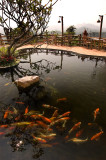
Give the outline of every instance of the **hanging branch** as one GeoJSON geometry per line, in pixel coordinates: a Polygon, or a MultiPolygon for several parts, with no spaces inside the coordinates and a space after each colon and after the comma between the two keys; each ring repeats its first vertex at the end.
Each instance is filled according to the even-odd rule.
{"type": "Polygon", "coordinates": [[[9,48],[8,49],[8,54],[10,55],[14,53],[17,48],[18,47],[23,45],[31,40],[38,35],[42,35],[44,32],[47,26],[50,19],[51,11],[52,11],[52,7],[56,4],[58,0],[48,0],[48,1],[45,5],[44,0],[0,0],[0,10],[2,11],[3,15],[0,16],[1,27],[2,26],[8,32],[6,33],[7,37],[9,37],[8,34],[12,34],[10,35],[16,37],[10,44],[9,48]],[[10,27],[8,24],[8,20],[5,19],[9,19],[10,23],[10,27]],[[15,25],[18,27],[14,28],[13,29],[13,25],[15,25]],[[26,37],[29,33],[30,37],[26,38],[26,37]],[[22,41],[22,43],[18,44],[20,41],[22,41]],[[24,38],[26,40],[21,40],[24,38]],[[12,31],[11,29],[12,27],[12,31]]]}

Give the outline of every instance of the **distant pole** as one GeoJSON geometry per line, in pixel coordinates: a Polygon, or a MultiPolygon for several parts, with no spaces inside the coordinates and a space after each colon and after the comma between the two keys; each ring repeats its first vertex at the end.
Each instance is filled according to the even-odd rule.
{"type": "Polygon", "coordinates": [[[98,19],[97,23],[100,23],[100,28],[99,39],[101,39],[102,28],[103,20],[103,15],[99,15],[100,19],[98,19]]]}
{"type": "Polygon", "coordinates": [[[62,36],[63,38],[64,31],[63,20],[63,16],[61,16],[61,20],[62,26],[62,36]]]}
{"type": "Polygon", "coordinates": [[[58,16],[61,18],[61,22],[59,19],[58,23],[61,23],[62,37],[62,40],[61,45],[63,45],[63,41],[64,31],[64,27],[63,16],[58,16]]]}
{"type": "Polygon", "coordinates": [[[102,28],[103,20],[103,15],[101,16],[99,15],[101,19],[100,28],[100,32],[99,39],[101,39],[102,28]]]}

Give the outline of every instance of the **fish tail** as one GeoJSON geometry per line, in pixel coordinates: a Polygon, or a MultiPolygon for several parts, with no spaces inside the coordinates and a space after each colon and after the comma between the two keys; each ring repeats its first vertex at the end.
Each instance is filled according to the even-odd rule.
{"type": "Polygon", "coordinates": [[[71,130],[70,129],[68,133],[69,133],[70,135],[73,130],[73,127],[71,130]]]}

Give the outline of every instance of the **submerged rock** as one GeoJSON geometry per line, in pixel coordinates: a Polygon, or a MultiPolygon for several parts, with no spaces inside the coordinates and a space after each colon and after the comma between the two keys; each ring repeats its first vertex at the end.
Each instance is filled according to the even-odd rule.
{"type": "Polygon", "coordinates": [[[38,82],[39,82],[39,76],[24,76],[26,77],[19,78],[19,79],[15,81],[16,85],[21,88],[25,88],[29,87],[34,84],[38,82]]]}

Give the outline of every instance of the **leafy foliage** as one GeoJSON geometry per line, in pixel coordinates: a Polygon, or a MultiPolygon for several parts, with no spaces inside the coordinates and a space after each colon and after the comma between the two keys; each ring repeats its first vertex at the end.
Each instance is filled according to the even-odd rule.
{"type": "Polygon", "coordinates": [[[75,33],[76,27],[73,25],[69,27],[66,29],[66,31],[69,35],[70,34],[74,35],[75,33]]]}
{"type": "Polygon", "coordinates": [[[16,32],[15,36],[17,36],[11,43],[8,49],[8,55],[13,54],[16,49],[17,48],[23,45],[31,40],[38,35],[42,35],[46,28],[48,24],[53,5],[59,0],[48,0],[48,2],[46,4],[44,0],[6,0],[2,0],[2,2],[0,2],[0,10],[4,12],[1,13],[3,13],[0,17],[0,23],[1,21],[0,27],[1,25],[4,29],[6,33],[6,35],[12,33],[16,32]],[[13,31],[12,32],[13,27],[13,23],[15,27],[16,25],[16,29],[13,31]],[[29,34],[31,35],[27,37],[25,36],[29,34]],[[11,48],[14,47],[14,48],[11,52],[11,48]],[[9,23],[8,21],[9,18],[9,23]],[[18,31],[18,35],[17,33],[18,31]]]}
{"type": "MultiPolygon", "coordinates": [[[[8,55],[8,51],[7,47],[1,47],[0,50],[0,66],[5,66],[10,64],[14,62],[15,61],[15,57],[18,53],[18,51],[15,51],[14,56],[10,55],[8,55]]],[[[12,47],[12,49],[13,49],[13,48],[12,47]]]]}

